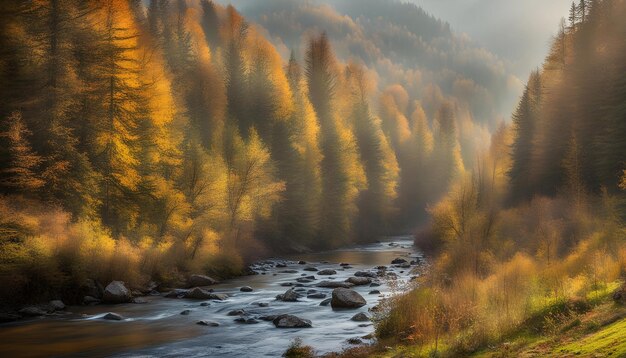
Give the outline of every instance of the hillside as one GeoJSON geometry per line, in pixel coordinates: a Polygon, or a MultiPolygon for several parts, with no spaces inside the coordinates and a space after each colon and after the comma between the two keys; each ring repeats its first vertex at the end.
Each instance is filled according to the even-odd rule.
{"type": "Polygon", "coordinates": [[[429,118],[436,113],[438,97],[454,97],[458,104],[468,110],[472,120],[494,129],[502,118],[509,115],[521,90],[521,81],[513,76],[504,61],[485,49],[478,46],[464,36],[452,32],[448,24],[430,15],[414,4],[393,0],[376,1],[366,0],[357,3],[345,0],[313,1],[296,2],[283,0],[235,2],[244,15],[268,33],[270,39],[284,56],[288,56],[290,49],[300,53],[303,40],[312,33],[323,31],[327,33],[340,59],[346,60],[353,59],[362,63],[374,73],[380,91],[393,84],[402,84],[411,99],[420,100],[429,118]]]}
{"type": "Polygon", "coordinates": [[[191,272],[203,272],[225,277],[241,274],[247,262],[269,254],[332,248],[412,230],[426,220],[425,206],[438,200],[473,161],[475,151],[484,147],[497,116],[496,99],[489,94],[505,93],[507,76],[496,58],[453,35],[445,24],[412,5],[372,2],[368,13],[360,14],[346,2],[335,4],[355,18],[342,16],[327,5],[273,2],[262,5],[271,13],[274,7],[284,5],[290,16],[276,16],[288,22],[269,21],[277,28],[263,28],[270,17],[260,15],[258,27],[231,6],[222,7],[210,1],[43,0],[31,2],[5,2],[0,7],[0,190],[0,244],[2,248],[1,278],[7,283],[1,296],[8,301],[51,294],[79,284],[82,279],[179,282],[191,272]],[[276,42],[275,31],[285,31],[294,51],[285,58],[286,48],[276,42]],[[424,19],[423,25],[412,24],[411,18],[424,19]],[[389,14],[374,18],[377,9],[389,14]],[[475,112],[474,107],[484,109],[484,117],[475,112]],[[302,31],[290,30],[297,23],[302,31]]]}
{"type": "Polygon", "coordinates": [[[346,356],[486,356],[621,356],[625,354],[623,342],[626,235],[625,217],[626,187],[624,133],[626,93],[623,89],[626,28],[620,16],[626,12],[626,2],[621,0],[585,1],[572,5],[568,23],[564,21],[542,68],[531,75],[510,127],[503,127],[492,136],[491,149],[482,154],[480,164],[455,183],[444,199],[430,209],[432,224],[429,230],[416,234],[416,246],[435,247],[432,261],[411,293],[390,298],[377,324],[379,344],[370,349],[347,352],[346,356]]]}

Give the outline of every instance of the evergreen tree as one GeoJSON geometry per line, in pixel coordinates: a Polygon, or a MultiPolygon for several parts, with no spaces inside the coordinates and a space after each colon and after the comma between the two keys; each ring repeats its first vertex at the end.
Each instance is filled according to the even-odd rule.
{"type": "Polygon", "coordinates": [[[19,112],[15,112],[9,117],[2,121],[2,127],[0,127],[1,159],[2,169],[0,172],[0,187],[4,193],[18,192],[33,195],[37,193],[39,189],[43,187],[45,182],[42,178],[37,175],[38,169],[42,162],[42,158],[33,152],[28,137],[31,133],[26,127],[19,112]]]}
{"type": "Polygon", "coordinates": [[[534,143],[536,134],[541,94],[541,76],[537,71],[533,71],[530,76],[526,87],[516,110],[513,115],[513,125],[515,136],[515,140],[511,149],[512,166],[509,172],[511,184],[511,193],[513,201],[518,201],[525,198],[529,198],[532,192],[532,157],[534,149],[534,143]]]}
{"type": "Polygon", "coordinates": [[[399,169],[395,156],[381,128],[380,120],[372,115],[367,97],[368,93],[367,82],[363,69],[357,65],[351,64],[347,69],[352,91],[353,102],[352,117],[355,134],[368,185],[367,189],[361,191],[358,202],[359,214],[356,226],[356,235],[359,240],[369,241],[381,235],[388,233],[389,220],[394,210],[393,203],[396,197],[396,188],[399,169]]]}
{"type": "Polygon", "coordinates": [[[572,2],[570,9],[568,20],[569,20],[570,26],[571,29],[576,30],[579,20],[579,12],[578,8],[575,3],[576,2],[572,2]]]}
{"type": "Polygon", "coordinates": [[[247,134],[247,123],[249,113],[247,100],[248,96],[248,85],[247,68],[244,59],[243,54],[249,26],[233,7],[229,6],[227,9],[227,17],[225,26],[227,35],[224,52],[226,96],[227,102],[226,108],[228,118],[238,124],[241,132],[244,136],[247,134]]]}
{"type": "Polygon", "coordinates": [[[320,145],[323,157],[321,162],[322,184],[321,214],[320,219],[320,243],[339,245],[351,239],[352,226],[357,210],[355,199],[364,182],[363,171],[358,159],[357,149],[354,144],[352,135],[338,119],[334,110],[334,97],[336,93],[337,77],[333,55],[326,33],[313,38],[309,42],[306,57],[306,74],[310,101],[319,119],[321,132],[320,145]]]}
{"type": "Polygon", "coordinates": [[[212,48],[220,46],[220,36],[219,32],[220,24],[215,5],[211,0],[201,0],[202,12],[202,26],[208,45],[212,48]]]}
{"type": "Polygon", "coordinates": [[[455,107],[453,103],[446,101],[440,107],[437,113],[436,120],[437,125],[433,155],[434,167],[434,177],[438,182],[438,192],[443,192],[447,190],[451,181],[463,172],[463,163],[460,154],[460,147],[457,138],[455,107]]]}

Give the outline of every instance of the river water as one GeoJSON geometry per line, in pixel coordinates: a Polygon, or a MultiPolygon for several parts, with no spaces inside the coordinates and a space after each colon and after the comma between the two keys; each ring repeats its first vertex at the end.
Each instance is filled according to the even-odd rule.
{"type": "Polygon", "coordinates": [[[235,278],[211,287],[217,293],[227,293],[230,297],[224,301],[203,301],[147,296],[145,304],[100,305],[92,306],[70,306],[65,310],[72,313],[0,325],[0,355],[4,357],[40,356],[123,357],[279,357],[297,336],[305,344],[313,346],[319,354],[338,350],[348,346],[347,339],[364,337],[375,330],[371,322],[357,322],[350,320],[356,313],[363,312],[371,316],[369,309],[377,305],[383,297],[396,293],[416,274],[409,269],[390,266],[392,259],[399,257],[408,260],[423,259],[421,253],[414,248],[411,236],[392,238],[373,244],[286,258],[287,267],[278,268],[270,264],[256,266],[257,275],[235,278]],[[321,299],[307,299],[306,295],[297,302],[276,301],[275,296],[284,292],[289,288],[280,285],[288,282],[295,283],[299,277],[314,275],[315,281],[303,284],[305,289],[325,293],[328,298],[333,290],[314,286],[321,280],[343,281],[358,271],[371,270],[382,264],[398,276],[396,280],[380,279],[380,287],[357,286],[353,288],[366,299],[367,305],[358,309],[346,310],[333,310],[330,306],[320,306],[321,299]],[[245,324],[234,322],[235,317],[226,315],[229,311],[243,309],[252,317],[267,315],[292,314],[312,321],[312,328],[292,329],[276,329],[272,323],[260,320],[258,324],[245,324]],[[321,269],[331,268],[338,272],[332,276],[320,276],[313,272],[303,270],[307,265],[321,269]],[[114,312],[126,317],[124,321],[109,321],[101,318],[107,312],[114,312]],[[201,326],[196,324],[200,319],[219,323],[218,327],[201,326]],[[250,286],[254,291],[246,293],[239,290],[243,286],[250,286]],[[350,267],[344,268],[338,263],[349,263],[350,267]],[[190,310],[189,315],[181,315],[182,310],[190,310]],[[300,259],[306,261],[306,265],[297,264],[300,259]],[[373,290],[379,290],[381,294],[369,294],[373,290]],[[267,303],[268,307],[261,307],[258,303],[267,303]]]}

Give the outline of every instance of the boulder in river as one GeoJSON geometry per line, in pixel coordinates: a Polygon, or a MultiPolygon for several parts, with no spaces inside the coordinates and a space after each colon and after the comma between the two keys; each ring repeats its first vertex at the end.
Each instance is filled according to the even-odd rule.
{"type": "Polygon", "coordinates": [[[321,301],[319,305],[322,306],[328,306],[331,302],[331,298],[327,298],[329,299],[323,299],[325,300],[321,301]]]}
{"type": "Polygon", "coordinates": [[[197,322],[196,323],[196,324],[204,326],[216,327],[219,326],[219,323],[211,321],[206,320],[202,320],[197,322]]]}
{"type": "Polygon", "coordinates": [[[406,260],[402,258],[397,258],[393,260],[392,260],[391,264],[396,265],[398,265],[408,263],[407,260],[406,260]]]}
{"type": "Polygon", "coordinates": [[[377,295],[381,293],[379,290],[373,290],[368,293],[372,295],[377,295]]]}
{"type": "Polygon", "coordinates": [[[184,294],[184,298],[191,299],[204,299],[221,300],[225,300],[229,297],[225,294],[219,294],[213,293],[198,287],[194,287],[196,288],[191,289],[184,294]]]}
{"type": "Polygon", "coordinates": [[[353,290],[344,288],[335,288],[332,293],[331,306],[334,308],[358,308],[364,306],[366,303],[366,301],[360,294],[353,290]]]}
{"type": "Polygon", "coordinates": [[[189,315],[191,312],[191,310],[190,310],[186,309],[188,310],[184,310],[179,314],[182,315],[189,315]]]}
{"type": "Polygon", "coordinates": [[[377,274],[373,272],[367,271],[357,271],[354,275],[354,276],[359,277],[368,277],[373,278],[377,277],[377,274]]]}
{"type": "Polygon", "coordinates": [[[40,308],[35,306],[29,306],[22,308],[18,313],[23,316],[29,317],[33,317],[46,315],[47,312],[40,308]]]}
{"type": "Polygon", "coordinates": [[[103,318],[101,319],[109,320],[113,320],[120,321],[125,319],[124,317],[116,313],[110,312],[101,317],[103,318]]]}
{"type": "Polygon", "coordinates": [[[194,287],[200,287],[213,285],[218,283],[218,281],[208,276],[204,275],[195,274],[190,276],[187,282],[187,287],[191,288],[194,287]]]}
{"type": "Polygon", "coordinates": [[[242,309],[238,309],[236,310],[232,310],[227,313],[228,316],[239,316],[244,315],[247,313],[242,309]]]}
{"type": "Polygon", "coordinates": [[[361,312],[356,314],[350,319],[353,321],[359,322],[363,322],[370,321],[370,317],[365,314],[366,313],[361,312]]]}
{"type": "Polygon", "coordinates": [[[244,316],[242,316],[237,318],[233,321],[240,323],[247,324],[256,324],[260,322],[256,319],[251,317],[244,316]]]}
{"type": "Polygon", "coordinates": [[[357,286],[366,285],[370,284],[372,282],[371,278],[367,277],[351,277],[346,280],[346,282],[347,282],[357,286]]]}
{"type": "Polygon", "coordinates": [[[308,266],[303,269],[305,271],[317,272],[318,270],[318,269],[312,266],[308,266]]]}
{"type": "Polygon", "coordinates": [[[318,275],[335,275],[338,273],[335,270],[331,269],[324,269],[317,272],[318,275]]]}
{"type": "Polygon", "coordinates": [[[324,299],[326,298],[326,294],[322,293],[312,293],[307,296],[308,299],[324,299]]]}
{"type": "Polygon", "coordinates": [[[289,289],[283,294],[277,295],[276,298],[277,300],[285,302],[294,302],[298,301],[299,296],[297,292],[293,289],[289,289]]]}
{"type": "Polygon", "coordinates": [[[49,308],[53,311],[59,311],[64,310],[66,306],[65,305],[61,300],[53,300],[48,303],[49,308]]]}
{"type": "Polygon", "coordinates": [[[102,298],[104,288],[103,288],[101,284],[96,281],[92,279],[86,279],[83,283],[81,287],[84,296],[90,296],[98,299],[102,298]]]}
{"type": "Polygon", "coordinates": [[[274,325],[278,328],[308,328],[312,327],[311,321],[306,319],[302,319],[296,316],[287,314],[283,314],[276,317],[273,321],[274,325]]]}
{"type": "Polygon", "coordinates": [[[188,290],[182,289],[175,289],[169,292],[164,295],[165,298],[181,298],[185,297],[186,293],[188,292],[188,290]]]}
{"type": "Polygon", "coordinates": [[[184,293],[183,297],[189,299],[210,299],[212,294],[212,293],[203,289],[198,287],[194,287],[184,293]]]}
{"type": "Polygon", "coordinates": [[[105,287],[103,295],[103,301],[107,303],[114,303],[112,304],[125,303],[130,302],[132,298],[131,291],[125,286],[124,282],[120,281],[113,281],[105,287]]]}
{"type": "Polygon", "coordinates": [[[334,281],[325,281],[327,280],[319,282],[316,286],[318,287],[329,288],[350,288],[354,286],[353,284],[348,282],[334,281]]]}
{"type": "Polygon", "coordinates": [[[249,286],[244,286],[240,288],[240,291],[243,292],[251,292],[254,290],[249,286]]]}

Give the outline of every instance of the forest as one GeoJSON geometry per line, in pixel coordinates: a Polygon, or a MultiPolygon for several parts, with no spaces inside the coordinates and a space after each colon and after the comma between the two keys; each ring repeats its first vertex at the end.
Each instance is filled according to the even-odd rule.
{"type": "Polygon", "coordinates": [[[52,0],[2,3],[2,30],[0,128],[1,256],[4,300],[45,295],[78,285],[83,279],[175,282],[189,272],[200,271],[224,277],[242,274],[245,264],[265,253],[330,248],[375,238],[393,232],[392,227],[412,227],[426,216],[423,206],[445,192],[451,179],[463,170],[455,117],[459,103],[442,97],[429,120],[419,102],[411,103],[402,85],[390,86],[376,98],[369,70],[356,61],[337,61],[325,32],[312,34],[300,52],[283,61],[273,46],[231,6],[223,7],[211,2],[152,1],[146,6],[140,1],[88,1],[52,0]]]}
{"type": "Polygon", "coordinates": [[[540,68],[531,73],[510,125],[501,126],[492,136],[490,148],[481,155],[477,166],[454,181],[445,197],[429,209],[433,224],[416,235],[416,245],[433,246],[436,258],[426,270],[419,287],[390,303],[389,314],[382,318],[376,330],[380,338],[389,342],[410,342],[407,347],[397,349],[391,356],[574,356],[620,356],[626,353],[620,331],[623,324],[623,280],[626,274],[626,182],[625,157],[626,89],[624,85],[626,57],[626,27],[621,18],[626,11],[626,2],[618,0],[591,1],[584,0],[572,4],[567,20],[562,20],[545,61],[540,68]]]}
{"type": "MultiPolygon", "coordinates": [[[[381,0],[361,9],[346,1],[329,1],[335,6],[273,0],[251,21],[234,7],[207,0],[32,0],[0,2],[0,309],[62,297],[65,303],[81,303],[85,280],[106,283],[117,280],[136,288],[154,281],[165,287],[180,287],[192,273],[227,279],[251,273],[249,265],[259,259],[367,244],[394,234],[410,233],[428,258],[407,292],[383,300],[372,318],[378,343],[345,350],[341,356],[514,356],[525,353],[561,354],[626,353],[626,346],[565,346],[561,336],[585,334],[623,320],[624,308],[610,306],[626,297],[626,103],[626,0],[579,0],[561,22],[543,64],[531,73],[509,120],[505,110],[516,87],[507,65],[493,54],[454,34],[449,25],[412,4],[381,0]],[[534,345],[541,336],[553,337],[548,348],[534,345]],[[300,32],[308,22],[314,30],[300,32]]],[[[296,341],[286,356],[313,356],[312,349],[296,341]]]]}

